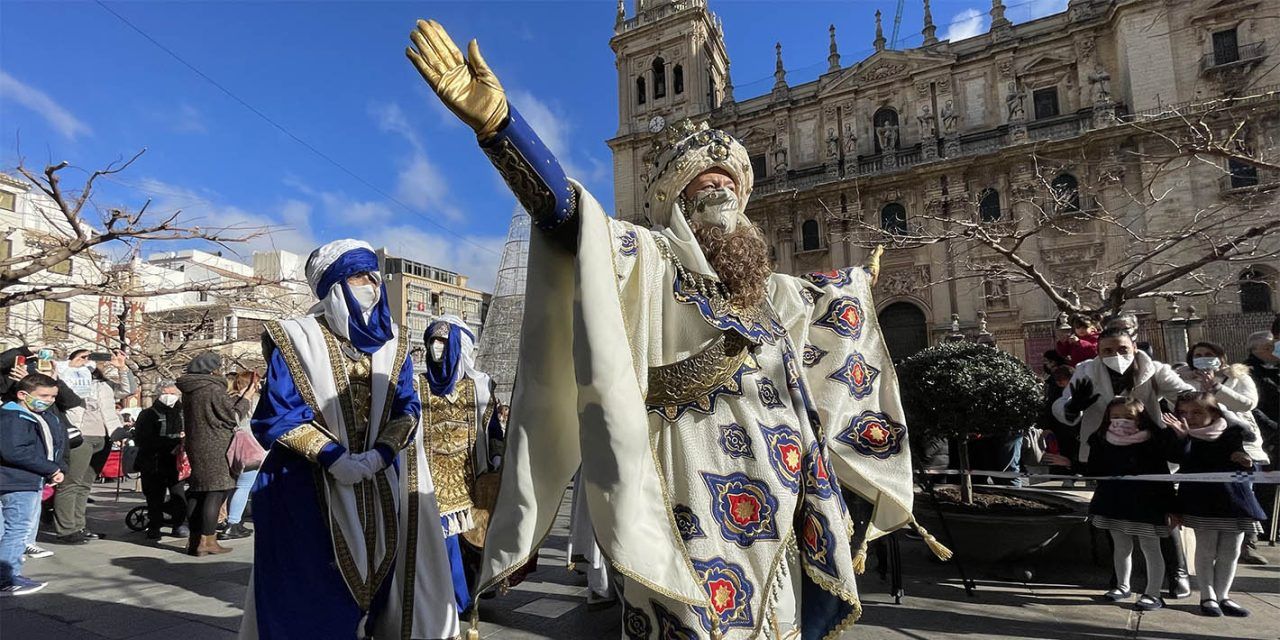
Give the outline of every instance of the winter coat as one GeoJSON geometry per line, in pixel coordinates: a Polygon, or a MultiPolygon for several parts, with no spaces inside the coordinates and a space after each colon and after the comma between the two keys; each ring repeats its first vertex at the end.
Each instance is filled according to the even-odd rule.
{"type": "Polygon", "coordinates": [[[1098,351],[1098,340],[1097,335],[1080,338],[1076,341],[1060,340],[1056,343],[1056,350],[1059,355],[1066,359],[1069,364],[1076,366],[1086,361],[1097,357],[1098,351]]]}
{"type": "MultiPolygon", "coordinates": [[[[1250,353],[1244,364],[1249,367],[1251,377],[1258,392],[1258,404],[1251,414],[1263,437],[1263,447],[1266,452],[1277,453],[1277,440],[1280,440],[1280,388],[1280,366],[1268,366],[1260,359],[1250,353]]],[[[1279,464],[1280,460],[1272,460],[1279,464]]]]}
{"type": "Polygon", "coordinates": [[[51,460],[41,425],[35,415],[17,402],[7,402],[0,410],[0,493],[15,491],[39,491],[43,486],[44,482],[58,471],[65,471],[66,430],[55,417],[45,412],[41,416],[48,425],[53,452],[51,460]]]}
{"type": "MultiPolygon", "coordinates": [[[[1178,512],[1202,517],[1267,519],[1252,489],[1252,484],[1240,482],[1181,482],[1178,489],[1178,512]]],[[[1189,437],[1175,449],[1174,461],[1181,463],[1178,473],[1231,472],[1245,471],[1229,458],[1232,454],[1244,450],[1244,442],[1249,432],[1237,423],[1229,425],[1216,440],[1208,441],[1189,437]]]]}
{"type": "MultiPolygon", "coordinates": [[[[1089,508],[1089,514],[1165,526],[1167,515],[1175,511],[1176,495],[1172,483],[1152,481],[1118,480],[1099,480],[1089,508]]],[[[1130,445],[1114,445],[1106,440],[1104,430],[1096,431],[1090,438],[1090,457],[1086,467],[1088,475],[1110,476],[1169,473],[1168,460],[1177,455],[1176,449],[1180,444],[1170,429],[1156,429],[1149,441],[1130,445]]]]}
{"type": "Polygon", "coordinates": [[[79,425],[82,434],[86,437],[99,437],[108,438],[123,426],[122,418],[115,408],[116,392],[110,383],[95,379],[90,387],[90,394],[86,399],[86,406],[79,425]]]}
{"type": "MultiPolygon", "coordinates": [[[[1244,451],[1256,462],[1264,465],[1270,463],[1270,458],[1263,448],[1261,434],[1258,424],[1253,415],[1253,410],[1258,406],[1258,391],[1247,365],[1237,364],[1221,368],[1214,374],[1219,386],[1212,391],[1218,400],[1220,408],[1232,412],[1244,428],[1253,434],[1253,438],[1245,438],[1244,451]]],[[[1195,369],[1187,368],[1180,372],[1183,378],[1194,384],[1195,369]]]]}
{"type": "Polygon", "coordinates": [[[175,449],[180,443],[183,430],[183,405],[181,401],[170,407],[156,400],[152,405],[140,412],[134,426],[133,438],[138,448],[136,467],[140,473],[172,479],[166,484],[177,484],[177,463],[175,449]]]}
{"type": "Polygon", "coordinates": [[[177,379],[176,384],[183,395],[183,421],[186,434],[185,445],[191,467],[190,490],[195,492],[230,490],[235,488],[235,478],[231,475],[226,456],[237,424],[233,400],[226,394],[226,379],[222,376],[206,374],[185,374],[177,379]]]}
{"type": "MultiPolygon", "coordinates": [[[[1072,396],[1070,385],[1053,405],[1054,416],[1063,424],[1080,424],[1080,441],[1079,462],[1087,462],[1089,458],[1089,438],[1097,430],[1105,417],[1107,404],[1118,395],[1114,390],[1109,370],[1099,357],[1078,365],[1072,378],[1072,384],[1085,377],[1093,383],[1093,392],[1100,397],[1081,414],[1071,417],[1066,416],[1066,407],[1072,396]]],[[[1141,401],[1145,406],[1144,416],[1153,423],[1160,424],[1159,400],[1164,399],[1173,402],[1179,394],[1197,390],[1182,379],[1169,365],[1153,360],[1143,352],[1138,351],[1128,373],[1132,374],[1132,387],[1125,395],[1141,401]]]]}

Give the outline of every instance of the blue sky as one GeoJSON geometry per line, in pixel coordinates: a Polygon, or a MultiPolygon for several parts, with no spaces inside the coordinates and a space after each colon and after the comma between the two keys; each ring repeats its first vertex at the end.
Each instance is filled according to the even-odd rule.
{"type": "MultiPolygon", "coordinates": [[[[512,98],[570,169],[604,203],[612,202],[611,157],[605,142],[617,130],[615,66],[608,44],[614,20],[615,1],[295,2],[104,2],[22,2],[0,0],[0,166],[10,172],[21,157],[33,169],[64,159],[88,171],[147,147],[139,163],[101,188],[95,204],[136,206],[151,196],[155,211],[181,209],[190,220],[206,225],[269,225],[273,233],[239,249],[242,254],[272,246],[304,253],[321,242],[345,236],[361,237],[401,255],[463,272],[482,288],[491,286],[514,200],[476,146],[472,134],[444,110],[402,54],[415,18],[437,18],[459,41],[475,37],[512,98]],[[200,72],[229,91],[234,99],[202,77],[200,72]]],[[[711,7],[724,21],[737,98],[744,99],[770,90],[776,41],[781,42],[790,83],[809,81],[826,69],[827,25],[834,22],[845,66],[870,54],[875,9],[883,10],[888,34],[896,0],[822,1],[779,1],[711,0],[711,7]]],[[[989,0],[933,0],[932,9],[940,38],[972,36],[985,30],[989,0]]],[[[1009,0],[1007,17],[1018,23],[1066,8],[1066,0],[1009,0]]],[[[921,0],[906,0],[899,47],[920,43],[921,0]]]]}

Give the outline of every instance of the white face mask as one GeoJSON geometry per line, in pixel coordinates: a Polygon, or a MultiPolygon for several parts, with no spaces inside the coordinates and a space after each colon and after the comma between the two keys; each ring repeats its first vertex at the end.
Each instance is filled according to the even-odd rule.
{"type": "Polygon", "coordinates": [[[379,300],[380,294],[380,288],[376,285],[369,285],[349,286],[354,300],[360,308],[362,312],[367,313],[376,305],[379,300]]]}
{"type": "Polygon", "coordinates": [[[1193,367],[1198,370],[1209,371],[1217,371],[1221,366],[1221,360],[1217,357],[1197,357],[1193,359],[1193,367]]]}
{"type": "Polygon", "coordinates": [[[737,195],[730,189],[726,188],[711,190],[701,191],[696,194],[689,204],[688,218],[692,224],[720,226],[726,232],[731,232],[735,230],[738,222],[739,206],[737,195]]]}
{"type": "Polygon", "coordinates": [[[430,346],[430,354],[432,361],[437,363],[441,361],[443,357],[445,346],[444,341],[436,339],[438,340],[432,340],[430,346]]]}
{"type": "Polygon", "coordinates": [[[159,402],[169,407],[173,407],[180,400],[180,396],[176,394],[162,394],[157,397],[159,402]]]}
{"type": "Polygon", "coordinates": [[[1134,360],[1134,355],[1130,354],[1123,355],[1103,356],[1101,359],[1105,366],[1119,374],[1126,372],[1131,366],[1134,360]]]}

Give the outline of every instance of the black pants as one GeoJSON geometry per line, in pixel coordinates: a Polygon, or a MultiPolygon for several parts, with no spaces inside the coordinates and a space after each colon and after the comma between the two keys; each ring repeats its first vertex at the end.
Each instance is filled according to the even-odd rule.
{"type": "Polygon", "coordinates": [[[187,491],[187,499],[189,518],[189,526],[193,535],[215,535],[220,509],[228,494],[227,490],[198,492],[194,491],[187,491]]]}
{"type": "Polygon", "coordinates": [[[148,508],[148,528],[158,529],[162,526],[178,527],[185,521],[188,509],[186,502],[185,483],[176,481],[175,473],[143,473],[141,477],[142,489],[148,508]]]}
{"type": "Polygon", "coordinates": [[[1162,555],[1165,563],[1167,580],[1166,584],[1169,590],[1174,589],[1174,579],[1179,578],[1186,578],[1189,574],[1186,554],[1182,544],[1181,537],[1175,534],[1160,539],[1162,555]]]}

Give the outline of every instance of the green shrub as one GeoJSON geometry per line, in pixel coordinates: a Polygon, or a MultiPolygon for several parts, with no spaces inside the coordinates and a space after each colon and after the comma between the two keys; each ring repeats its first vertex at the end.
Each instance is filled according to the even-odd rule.
{"type": "Polygon", "coordinates": [[[997,435],[1017,431],[1034,424],[1044,403],[1042,384],[1021,361],[1007,353],[991,347],[969,342],[951,342],[928,348],[904,360],[897,368],[906,420],[914,435],[928,439],[997,435]]]}

